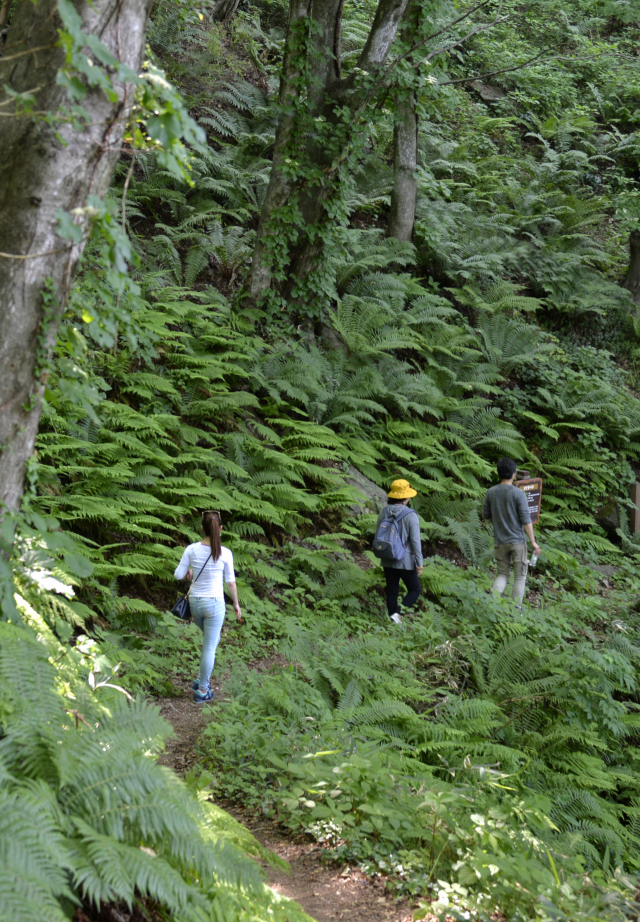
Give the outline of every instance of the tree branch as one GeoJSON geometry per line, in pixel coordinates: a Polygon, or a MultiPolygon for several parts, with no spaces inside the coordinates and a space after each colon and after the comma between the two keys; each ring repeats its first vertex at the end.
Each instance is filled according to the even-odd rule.
{"type": "Polygon", "coordinates": [[[135,124],[132,133],[131,161],[127,173],[124,185],[121,204],[122,218],[121,222],[123,231],[126,231],[126,202],[128,189],[133,172],[136,160],[135,137],[135,124]]]}
{"type": "Polygon", "coordinates": [[[377,7],[375,16],[368,36],[358,62],[358,66],[365,70],[369,67],[375,67],[383,63],[396,36],[399,24],[404,14],[408,0],[380,0],[377,7]]]}
{"type": "MultiPolygon", "coordinates": [[[[521,64],[510,67],[465,78],[443,81],[438,81],[438,86],[443,86],[464,83],[510,72],[527,67],[541,58],[546,52],[543,51],[531,58],[521,64]]],[[[579,61],[607,56],[625,57],[635,60],[632,55],[618,52],[600,52],[589,55],[572,56],[564,55],[551,55],[542,59],[541,64],[553,60],[579,61]]]]}
{"type": "MultiPolygon", "coordinates": [[[[416,50],[435,38],[443,34],[487,4],[491,0],[481,0],[477,4],[460,16],[442,28],[416,43],[405,53],[392,61],[384,70],[387,72],[395,67],[399,63],[404,60],[416,50]]],[[[502,0],[500,0],[500,5],[496,17],[498,16],[502,7],[502,0]]],[[[495,21],[489,25],[495,25],[495,21]]]]}
{"type": "MultiPolygon", "coordinates": [[[[416,50],[424,45],[433,38],[447,31],[474,11],[485,5],[490,0],[484,0],[466,14],[460,17],[438,32],[431,35],[412,46],[408,51],[391,62],[383,71],[380,79],[371,89],[359,107],[354,113],[354,119],[360,116],[376,92],[383,87],[389,72],[416,50]]],[[[458,40],[431,52],[423,59],[422,63],[426,63],[436,56],[447,52],[463,44],[476,34],[485,31],[508,18],[500,16],[503,0],[500,0],[500,4],[495,17],[491,22],[477,26],[464,36],[458,40]]]]}
{"type": "MultiPolygon", "coordinates": [[[[545,49],[523,63],[515,66],[494,71],[483,74],[477,75],[471,77],[445,81],[438,81],[439,86],[451,85],[469,82],[475,80],[480,80],[488,77],[521,69],[533,63],[541,58],[545,53],[545,49]]],[[[553,59],[550,57],[544,59],[544,61],[553,59]]]]}
{"type": "Polygon", "coordinates": [[[27,55],[35,53],[41,50],[50,49],[55,47],[54,43],[38,46],[10,55],[4,55],[0,56],[0,62],[4,63],[21,57],[27,55]]]}
{"type": "Polygon", "coordinates": [[[71,247],[64,247],[61,248],[43,252],[34,254],[23,255],[11,254],[0,252],[0,258],[24,260],[34,259],[68,251],[71,247]]]}

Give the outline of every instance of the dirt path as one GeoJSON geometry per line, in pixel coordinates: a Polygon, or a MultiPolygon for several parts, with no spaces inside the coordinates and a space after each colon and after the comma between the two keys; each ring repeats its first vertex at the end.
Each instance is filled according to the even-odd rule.
{"type": "MultiPolygon", "coordinates": [[[[223,807],[248,828],[260,843],[291,864],[290,874],[264,866],[271,887],[280,894],[298,902],[309,915],[319,922],[411,922],[413,916],[411,906],[406,902],[399,903],[385,893],[383,882],[366,877],[356,868],[345,868],[322,861],[322,848],[306,837],[293,838],[271,820],[245,813],[241,807],[222,803],[223,807]]],[[[166,752],[160,761],[181,774],[185,773],[197,762],[196,743],[206,721],[202,706],[192,703],[190,687],[184,686],[182,698],[158,699],[162,714],[174,727],[176,738],[168,743],[166,752]]],[[[216,710],[208,708],[209,720],[216,710]]],[[[221,689],[212,683],[217,696],[221,689]]]]}

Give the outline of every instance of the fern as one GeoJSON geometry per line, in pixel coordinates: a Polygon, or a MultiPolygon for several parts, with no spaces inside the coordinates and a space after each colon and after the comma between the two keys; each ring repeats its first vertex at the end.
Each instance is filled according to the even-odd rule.
{"type": "Polygon", "coordinates": [[[0,917],[7,920],[14,917],[67,919],[66,905],[83,899],[97,906],[106,901],[121,900],[131,907],[135,896],[150,896],[167,911],[186,920],[199,918],[222,897],[229,906],[229,920],[242,917],[234,893],[240,882],[248,901],[262,908],[273,905],[252,862],[243,856],[238,844],[246,848],[249,836],[245,833],[240,844],[232,820],[228,837],[221,811],[217,811],[216,835],[207,814],[183,783],[154,760],[169,729],[154,708],[140,701],[132,702],[106,688],[92,693],[82,682],[76,662],[58,666],[59,674],[49,660],[64,661],[64,651],[26,602],[22,604],[24,616],[38,627],[40,642],[31,629],[0,623],[0,686],[3,701],[0,755],[0,850],[4,862],[0,878],[0,917]]]}

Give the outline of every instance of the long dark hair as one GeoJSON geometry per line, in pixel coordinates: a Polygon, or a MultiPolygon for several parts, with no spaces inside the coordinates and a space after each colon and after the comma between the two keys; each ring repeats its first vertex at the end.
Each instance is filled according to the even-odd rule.
{"type": "Polygon", "coordinates": [[[212,558],[215,562],[221,557],[221,539],[220,535],[221,529],[221,517],[219,512],[213,511],[205,511],[202,515],[202,530],[206,537],[209,537],[211,544],[212,558]]]}

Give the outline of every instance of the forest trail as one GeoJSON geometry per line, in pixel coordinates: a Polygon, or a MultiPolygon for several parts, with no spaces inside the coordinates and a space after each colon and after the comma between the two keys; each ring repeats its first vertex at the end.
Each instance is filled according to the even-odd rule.
{"type": "MultiPolygon", "coordinates": [[[[410,904],[405,901],[399,903],[385,892],[383,881],[367,878],[357,867],[351,870],[322,862],[323,849],[307,837],[292,837],[283,832],[278,824],[266,818],[247,814],[241,807],[223,802],[221,806],[246,827],[262,845],[290,863],[290,873],[263,865],[270,885],[275,891],[297,902],[317,922],[411,922],[413,915],[410,904]]],[[[212,712],[211,708],[204,709],[192,702],[189,684],[183,684],[181,698],[156,698],[162,714],[173,726],[176,736],[167,742],[166,751],[159,761],[181,774],[188,772],[198,760],[197,741],[212,712]]],[[[223,694],[219,683],[211,682],[217,698],[223,694]]]]}

